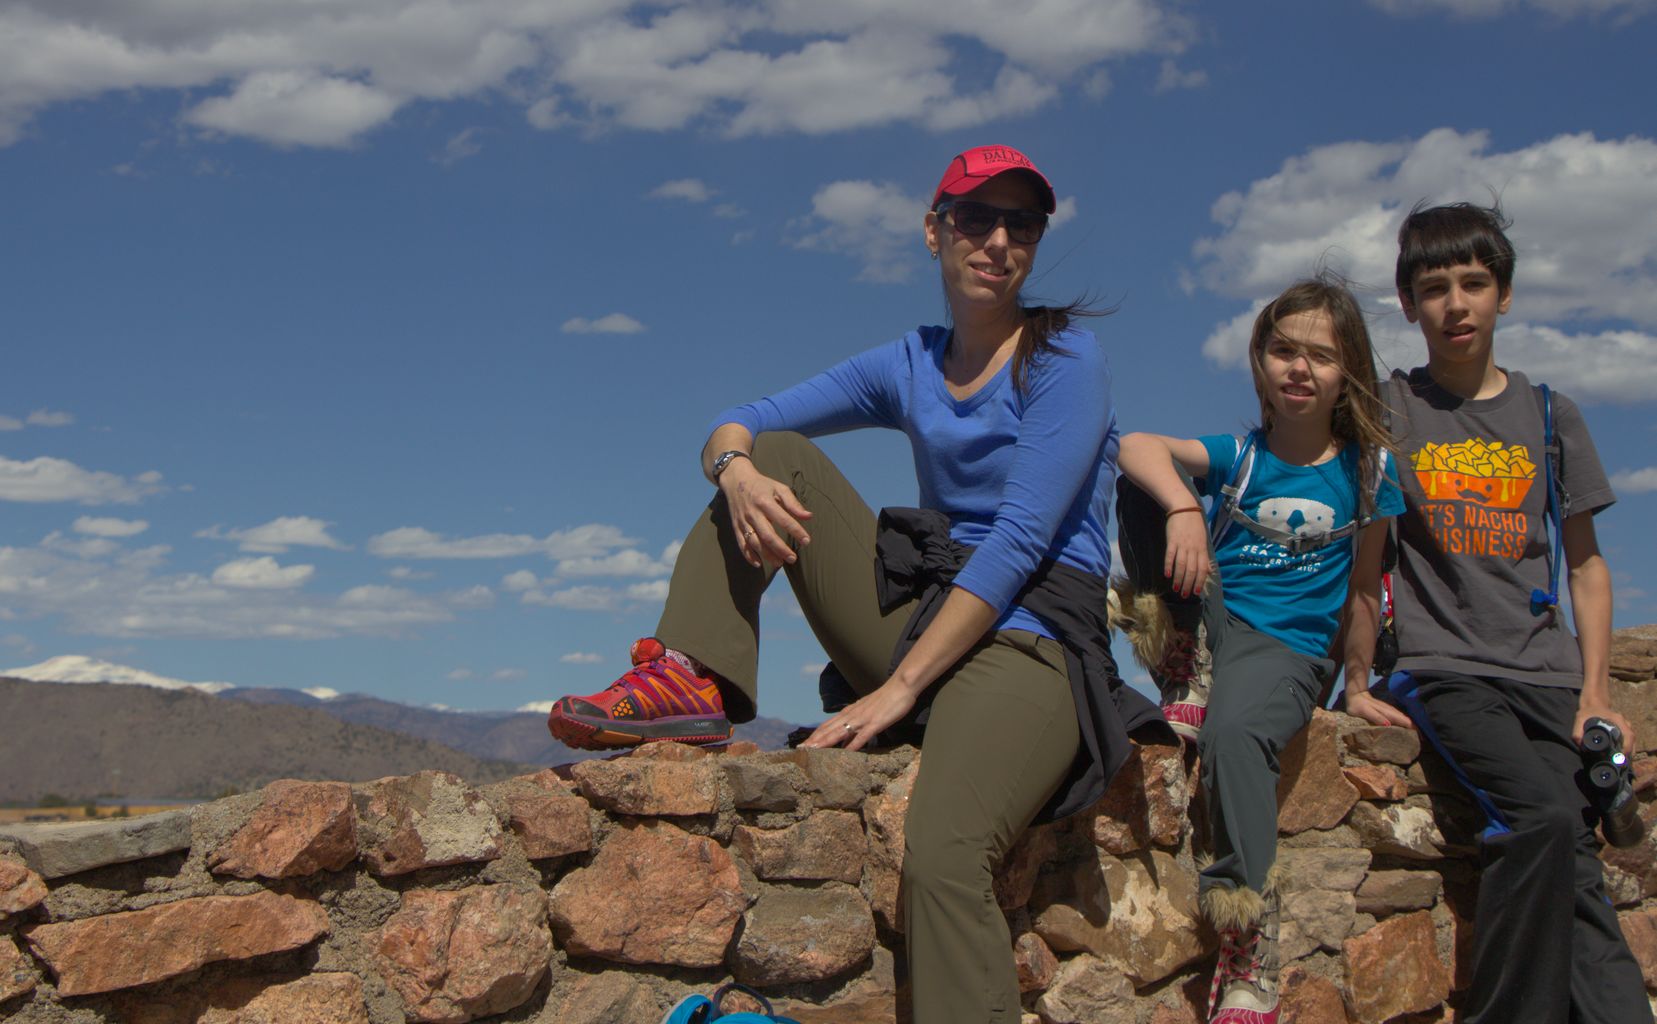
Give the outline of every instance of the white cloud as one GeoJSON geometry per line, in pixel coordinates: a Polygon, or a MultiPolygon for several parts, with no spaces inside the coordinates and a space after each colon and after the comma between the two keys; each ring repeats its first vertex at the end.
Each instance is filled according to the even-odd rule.
{"type": "MultiPolygon", "coordinates": [[[[1638,137],[1602,141],[1589,134],[1563,135],[1511,152],[1490,152],[1487,133],[1438,129],[1410,142],[1348,142],[1319,147],[1287,160],[1278,172],[1219,198],[1211,212],[1222,231],[1194,245],[1198,264],[1189,283],[1259,305],[1285,285],[1325,262],[1351,279],[1361,295],[1385,312],[1398,310],[1392,284],[1398,223],[1415,202],[1486,201],[1494,188],[1515,225],[1510,233],[1519,254],[1513,311],[1497,333],[1501,354],[1573,394],[1610,401],[1644,401],[1656,394],[1651,369],[1657,348],[1657,141],[1638,137]],[[1606,320],[1629,323],[1634,329],[1606,329],[1606,320]]],[[[1217,364],[1242,365],[1252,309],[1217,327],[1203,348],[1217,364]]],[[[1388,361],[1419,362],[1419,339],[1396,316],[1376,328],[1378,347],[1388,361]]]]}
{"type": "Polygon", "coordinates": [[[1624,471],[1612,474],[1611,483],[1615,491],[1627,493],[1646,493],[1657,492],[1657,467],[1648,467],[1640,469],[1624,471]]]}
{"type": "Polygon", "coordinates": [[[647,193],[647,198],[660,199],[678,199],[693,203],[707,203],[715,193],[703,181],[693,178],[667,180],[647,193]]]}
{"type": "Polygon", "coordinates": [[[601,611],[612,610],[621,604],[621,595],[613,588],[595,585],[581,585],[547,593],[539,590],[524,591],[521,598],[522,603],[574,610],[591,611],[601,611]]]}
{"type": "Polygon", "coordinates": [[[446,167],[470,158],[481,152],[481,145],[476,139],[481,130],[475,126],[469,126],[450,138],[446,143],[442,152],[433,157],[434,162],[446,167]]]}
{"type": "Polygon", "coordinates": [[[575,317],[566,320],[561,326],[562,333],[589,334],[630,334],[643,332],[647,329],[644,324],[627,314],[616,312],[594,319],[575,317]]]}
{"type": "Polygon", "coordinates": [[[585,665],[602,663],[605,659],[600,654],[589,652],[570,652],[559,657],[560,663],[585,665]]]}
{"type": "Polygon", "coordinates": [[[239,541],[241,551],[275,554],[284,553],[289,547],[300,546],[317,547],[332,550],[349,550],[348,546],[343,544],[328,533],[329,522],[306,516],[282,516],[255,527],[227,529],[216,526],[195,533],[197,538],[239,541]]]}
{"type": "Polygon", "coordinates": [[[446,678],[451,681],[463,681],[472,678],[473,674],[472,670],[462,667],[458,667],[447,673],[446,678]]]}
{"type": "Polygon", "coordinates": [[[1558,18],[1568,18],[1576,16],[1617,16],[1621,20],[1630,20],[1653,9],[1650,0],[1370,0],[1377,8],[1398,15],[1420,15],[1444,12],[1469,19],[1491,18],[1511,14],[1525,8],[1530,8],[1558,18]]]}
{"type": "Polygon", "coordinates": [[[635,549],[624,549],[605,556],[562,560],[557,564],[557,573],[561,576],[586,577],[645,577],[664,576],[670,574],[681,542],[674,542],[663,553],[662,558],[655,558],[635,549]]]}
{"type": "Polygon", "coordinates": [[[1153,90],[1159,94],[1177,90],[1199,88],[1207,84],[1208,80],[1207,72],[1199,69],[1187,71],[1182,71],[1174,60],[1165,58],[1160,67],[1158,79],[1153,90]]]}
{"type": "Polygon", "coordinates": [[[66,537],[60,532],[54,531],[41,540],[40,547],[47,550],[68,554],[81,559],[94,559],[107,557],[119,549],[119,545],[113,540],[103,537],[91,537],[74,540],[66,537]]]}
{"type": "Polygon", "coordinates": [[[494,671],[489,678],[494,681],[514,681],[524,679],[527,675],[526,670],[516,667],[506,667],[494,671]]]}
{"type": "Polygon", "coordinates": [[[669,580],[656,580],[648,582],[632,584],[625,588],[624,594],[629,601],[649,603],[666,601],[669,591],[669,580]]]}
{"type": "Polygon", "coordinates": [[[501,577],[501,587],[508,592],[521,592],[532,589],[539,585],[539,580],[535,573],[528,570],[519,570],[501,577]]]}
{"type": "Polygon", "coordinates": [[[80,516],[73,522],[72,527],[76,532],[102,537],[115,538],[131,537],[146,531],[150,524],[144,520],[128,520],[112,517],[102,517],[80,516]]]}
{"type": "Polygon", "coordinates": [[[413,104],[485,99],[520,104],[535,127],[618,125],[643,130],[707,128],[727,134],[836,131],[892,123],[950,129],[1023,112],[1099,77],[1105,63],[1142,54],[1177,52],[1192,33],[1171,0],[1037,0],[1019,5],[963,0],[946,20],[922,0],[786,0],[764,6],[728,0],[665,0],[642,8],[625,0],[570,0],[554,4],[513,0],[262,0],[132,0],[119,4],[17,0],[0,10],[0,146],[15,141],[36,114],[54,105],[122,91],[177,90],[185,123],[208,131],[246,136],[282,146],[347,147],[413,104]]]}
{"type": "Polygon", "coordinates": [[[0,415],[0,431],[14,431],[21,430],[25,427],[23,421],[11,416],[4,415],[0,415]]]}
{"type": "Polygon", "coordinates": [[[1056,200],[1054,213],[1050,215],[1050,229],[1056,229],[1073,220],[1077,216],[1078,206],[1076,198],[1071,196],[1056,200]]]}
{"type": "Polygon", "coordinates": [[[386,571],[387,576],[400,581],[415,581],[433,578],[434,573],[417,570],[407,566],[393,566],[386,571]]]}
{"type": "Polygon", "coordinates": [[[315,566],[302,564],[282,567],[270,555],[260,557],[236,560],[220,565],[212,574],[213,583],[226,587],[246,589],[287,589],[300,587],[315,574],[315,566]]]}
{"type": "MultiPolygon", "coordinates": [[[[307,639],[357,635],[401,635],[416,627],[450,620],[453,614],[435,600],[395,587],[357,587],[335,597],[290,587],[231,585],[194,573],[165,573],[170,549],[162,544],[133,551],[114,549],[106,557],[73,558],[44,544],[33,548],[0,547],[0,600],[30,618],[57,619],[65,632],[108,637],[282,638],[307,639]]],[[[261,569],[245,569],[235,582],[281,577],[282,568],[272,561],[276,577],[261,569]]]]}
{"type": "Polygon", "coordinates": [[[927,205],[925,198],[908,194],[894,184],[859,180],[841,180],[822,187],[812,197],[812,214],[790,225],[801,232],[792,242],[797,248],[846,254],[863,261],[860,280],[895,283],[907,280],[924,261],[923,226],[927,205]]]}
{"type": "Polygon", "coordinates": [[[814,678],[819,677],[826,667],[826,663],[818,662],[806,663],[801,666],[800,673],[803,677],[814,678]]]}
{"type": "Polygon", "coordinates": [[[598,557],[636,542],[615,527],[602,524],[587,524],[548,534],[541,538],[525,535],[493,534],[467,538],[449,538],[420,527],[400,527],[371,538],[366,546],[369,553],[384,558],[421,559],[489,559],[541,554],[554,559],[573,559],[598,557]]]}
{"type": "Polygon", "coordinates": [[[521,712],[529,712],[541,714],[545,714],[550,713],[557,700],[545,700],[541,701],[529,702],[519,706],[515,710],[521,712]]]}
{"type": "Polygon", "coordinates": [[[72,414],[62,411],[52,411],[43,408],[35,410],[28,414],[26,421],[27,425],[53,427],[61,427],[70,425],[75,422],[75,418],[72,414]]]}
{"type": "Polygon", "coordinates": [[[473,609],[492,606],[495,601],[495,595],[489,587],[482,585],[475,585],[469,588],[451,593],[448,597],[449,602],[453,607],[473,609]]]}
{"type": "Polygon", "coordinates": [[[87,470],[65,460],[44,456],[20,462],[0,455],[0,500],[32,503],[77,502],[84,505],[136,503],[145,497],[162,491],[161,474],[152,471],[130,478],[107,472],[87,470]]]}
{"type": "Polygon", "coordinates": [[[229,95],[207,99],[185,114],[186,123],[230,134],[246,135],[281,146],[343,147],[352,143],[359,135],[387,121],[403,101],[385,90],[351,79],[325,75],[313,70],[257,71],[240,81],[229,95]]]}

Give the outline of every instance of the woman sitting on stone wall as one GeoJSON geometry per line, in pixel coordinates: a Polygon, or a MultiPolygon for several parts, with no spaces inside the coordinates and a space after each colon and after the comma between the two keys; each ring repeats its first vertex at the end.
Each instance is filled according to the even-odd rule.
{"type": "Polygon", "coordinates": [[[814,633],[859,697],[820,725],[804,745],[860,749],[899,722],[924,723],[924,756],[907,815],[903,914],[916,1024],[1020,1021],[1020,1002],[1008,928],[991,890],[992,871],[1030,823],[1079,811],[1095,801],[1128,753],[1128,730],[1149,724],[1174,741],[1154,706],[1121,683],[1110,654],[1105,618],[1111,553],[1106,533],[1119,444],[1106,357],[1095,337],[1072,323],[1086,309],[1023,306],[1020,294],[1056,201],[1050,183],[1024,155],[1006,146],[970,149],[951,160],[924,218],[924,242],[940,266],[950,324],[920,328],[771,397],[722,413],[703,449],[702,467],[719,492],[682,545],[656,636],[634,644],[632,670],[598,695],[560,698],[548,719],[553,734],[574,747],[601,748],[661,740],[717,743],[756,711],[757,608],[777,568],[783,568],[814,633]],[[887,510],[879,520],[809,437],[868,425],[903,430],[912,444],[922,510],[887,510]]]}

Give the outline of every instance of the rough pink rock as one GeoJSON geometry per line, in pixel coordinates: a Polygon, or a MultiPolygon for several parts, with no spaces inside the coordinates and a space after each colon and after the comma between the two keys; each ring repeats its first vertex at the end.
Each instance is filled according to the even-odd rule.
{"type": "Polygon", "coordinates": [[[1347,781],[1353,784],[1361,799],[1370,800],[1397,801],[1409,796],[1409,786],[1393,767],[1385,765],[1357,765],[1344,767],[1342,771],[1347,781]]]}
{"type": "Polygon", "coordinates": [[[1100,854],[1097,864],[1083,861],[1059,876],[1044,876],[1031,903],[1035,929],[1054,951],[1084,951],[1117,964],[1134,985],[1142,987],[1167,977],[1205,953],[1199,930],[1195,875],[1162,850],[1155,850],[1126,859],[1100,854]]]}
{"type": "Polygon", "coordinates": [[[368,784],[355,796],[358,809],[358,839],[362,855],[374,874],[386,876],[399,875],[434,866],[493,860],[501,854],[502,830],[487,802],[461,779],[447,772],[427,771],[404,777],[390,777],[368,784]]]}
{"type": "Polygon", "coordinates": [[[888,783],[882,792],[870,797],[864,805],[863,811],[869,846],[862,889],[881,925],[894,932],[902,932],[901,869],[905,845],[904,827],[912,788],[922,760],[919,754],[902,773],[888,783]]]}
{"type": "Polygon", "coordinates": [[[32,992],[36,986],[36,980],[27,958],[10,937],[0,937],[0,1003],[12,998],[32,992]]]}
{"type": "Polygon", "coordinates": [[[871,781],[867,755],[838,748],[798,748],[766,755],[775,762],[793,764],[804,772],[815,791],[815,807],[856,811],[863,806],[871,781]]]}
{"type": "Polygon", "coordinates": [[[238,978],[222,982],[209,989],[170,993],[164,998],[134,998],[121,1003],[122,1024],[330,1024],[369,1024],[361,977],[346,972],[316,973],[285,982],[272,982],[264,978],[238,978]]]}
{"type": "Polygon", "coordinates": [[[1083,815],[1096,844],[1107,853],[1118,855],[1136,852],[1153,846],[1178,847],[1186,825],[1189,790],[1181,748],[1177,746],[1136,746],[1134,752],[1112,780],[1104,796],[1083,815]]]}
{"type": "Polygon", "coordinates": [[[819,812],[800,822],[782,829],[763,829],[742,825],[734,830],[731,845],[760,878],[768,880],[836,880],[856,884],[862,877],[867,846],[861,820],[852,812],[831,810],[819,812]]]}
{"type": "Polygon", "coordinates": [[[355,816],[350,786],[344,783],[279,780],[264,788],[262,803],[249,821],[208,857],[209,870],[245,879],[294,877],[341,869],[356,858],[355,816]]]}
{"type": "Polygon", "coordinates": [[[1106,1021],[1131,1021],[1137,1018],[1134,987],[1117,966],[1089,955],[1083,954],[1062,963],[1049,989],[1037,1001],[1036,1008],[1044,1024],[1093,1024],[1106,1021]]]}
{"type": "Polygon", "coordinates": [[[1358,791],[1342,774],[1338,750],[1338,719],[1334,713],[1319,709],[1314,711],[1312,721],[1283,751],[1280,758],[1281,772],[1278,790],[1279,811],[1278,822],[1280,833],[1292,835],[1310,829],[1329,829],[1340,823],[1358,800],[1358,791]]]}
{"type": "Polygon", "coordinates": [[[1619,921],[1625,938],[1641,970],[1648,991],[1657,991],[1657,909],[1648,909],[1619,915],[1619,921]]]}
{"type": "Polygon", "coordinates": [[[755,987],[815,982],[841,975],[869,958],[877,940],[874,921],[868,906],[854,888],[831,885],[814,890],[779,887],[765,891],[745,915],[743,931],[732,953],[730,968],[735,979],[755,987]]]}
{"type": "Polygon", "coordinates": [[[408,1020],[432,1024],[456,1024],[513,1009],[529,999],[550,965],[552,946],[542,891],[521,884],[474,886],[451,892],[416,890],[404,895],[401,909],[382,928],[376,952],[380,973],[402,998],[408,1020]]]}
{"type": "Polygon", "coordinates": [[[1436,860],[1444,855],[1444,838],[1430,809],[1402,804],[1390,804],[1383,807],[1368,803],[1359,803],[1353,810],[1350,823],[1365,846],[1376,854],[1402,857],[1420,860],[1436,860]]]}
{"type": "Polygon", "coordinates": [[[1012,910],[1026,905],[1029,901],[1042,865],[1052,860],[1057,852],[1057,840],[1052,826],[1042,825],[1026,829],[996,872],[993,881],[993,889],[998,905],[1005,910],[1012,910]]]}
{"type": "Polygon", "coordinates": [[[1044,990],[1050,986],[1059,966],[1057,958],[1045,941],[1035,932],[1027,931],[1016,937],[1013,948],[1014,958],[1021,993],[1044,990]]]}
{"type": "Polygon", "coordinates": [[[0,857],[0,921],[9,915],[17,914],[30,909],[44,901],[49,891],[41,877],[22,862],[8,857],[0,857]]]}
{"type": "Polygon", "coordinates": [[[1353,756],[1372,763],[1383,763],[1406,766],[1415,761],[1420,755],[1421,749],[1420,738],[1416,731],[1396,726],[1381,726],[1362,724],[1349,730],[1344,737],[1345,746],[1353,756]]]}
{"type": "Polygon", "coordinates": [[[1439,959],[1432,916],[1424,911],[1389,918],[1360,935],[1345,941],[1343,948],[1346,971],[1346,1005],[1359,1024],[1382,1024],[1401,1014],[1424,1012],[1442,1003],[1449,995],[1450,973],[1439,959]]]}
{"type": "Polygon", "coordinates": [[[590,817],[590,808],[586,801],[559,787],[550,789],[514,789],[506,794],[510,828],[518,837],[525,855],[532,860],[584,852],[592,848],[593,838],[590,817]]]}
{"type": "Polygon", "coordinates": [[[691,835],[665,822],[648,822],[619,829],[602,845],[590,865],[571,872],[558,882],[551,895],[553,923],[560,945],[572,953],[628,963],[711,967],[720,964],[737,922],[747,904],[737,866],[728,853],[711,839],[691,835]]]}
{"type": "Polygon", "coordinates": [[[1312,973],[1301,966],[1293,965],[1284,970],[1281,975],[1281,996],[1279,1024],[1350,1024],[1339,987],[1327,979],[1312,973]]]}
{"type": "Polygon", "coordinates": [[[550,1011],[542,1019],[560,1024],[618,1024],[635,1021],[648,1022],[658,1021],[665,1008],[645,980],[625,971],[607,971],[598,974],[580,975],[576,981],[551,996],[548,1001],[550,1011]]]}
{"type": "Polygon", "coordinates": [[[1370,872],[1357,891],[1357,910],[1382,918],[1401,911],[1429,909],[1437,899],[1443,887],[1442,877],[1434,871],[1387,870],[1370,872]]]}
{"type": "Polygon", "coordinates": [[[317,902],[269,892],[245,896],[213,896],[188,899],[145,909],[62,923],[37,925],[24,930],[31,949],[52,968],[60,995],[74,996],[118,990],[171,978],[217,961],[238,960],[300,948],[330,931],[326,914],[317,902]]]}
{"type": "Polygon", "coordinates": [[[627,758],[679,763],[699,760],[710,756],[710,749],[702,746],[669,741],[639,744],[623,756],[627,758]]]}
{"type": "Polygon", "coordinates": [[[619,814],[663,816],[683,816],[717,813],[719,805],[719,767],[705,755],[695,759],[677,760],[665,756],[584,761],[572,766],[571,771],[583,794],[594,805],[619,814]]]}

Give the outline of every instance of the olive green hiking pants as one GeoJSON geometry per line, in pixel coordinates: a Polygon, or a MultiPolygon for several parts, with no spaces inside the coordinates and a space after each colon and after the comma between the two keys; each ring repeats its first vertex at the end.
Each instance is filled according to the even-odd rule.
{"type": "MultiPolygon", "coordinates": [[[[905,831],[903,906],[914,1024],[1019,1024],[1021,1009],[1008,925],[992,893],[992,872],[1063,779],[1078,749],[1079,732],[1062,649],[1057,641],[1010,629],[985,638],[940,680],[926,730],[922,766],[911,795],[905,831]]],[[[825,454],[797,433],[765,433],[755,440],[754,461],[759,471],[788,485],[814,516],[805,524],[811,539],[785,571],[806,619],[826,652],[859,694],[871,692],[888,678],[892,652],[913,608],[907,605],[881,616],[876,595],[876,517],[825,454]]],[[[726,697],[736,715],[735,696],[757,706],[758,609],[772,575],[743,561],[722,495],[700,516],[679,554],[656,637],[699,660],[730,682],[726,697]]]]}

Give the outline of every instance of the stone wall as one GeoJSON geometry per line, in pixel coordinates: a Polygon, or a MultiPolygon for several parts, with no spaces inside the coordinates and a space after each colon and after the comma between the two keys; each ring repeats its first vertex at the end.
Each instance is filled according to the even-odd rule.
{"type": "MultiPolygon", "coordinates": [[[[763,752],[736,744],[710,751],[665,744],[476,789],[436,771],[364,784],[277,782],[260,792],[142,819],[0,829],[0,1018],[23,1024],[175,1024],[512,1021],[566,1024],[654,1024],[676,999],[733,978],[763,991],[804,1024],[905,1020],[899,879],[906,802],[921,756],[907,748],[875,755],[828,751],[763,752]]],[[[1322,711],[1285,757],[1281,819],[1286,1024],[1451,1021],[1474,885],[1469,808],[1412,735],[1322,711]]],[[[1190,775],[1178,748],[1142,748],[1098,807],[1068,821],[1030,831],[1002,867],[994,891],[1010,922],[1029,1022],[1199,1023],[1216,944],[1196,910],[1190,775]]],[[[1605,853],[1609,887],[1652,990],[1657,992],[1657,845],[1605,853]]],[[[1634,717],[1643,748],[1657,746],[1657,629],[1618,634],[1618,700],[1634,717]]],[[[1656,779],[1657,760],[1639,761],[1641,779],[1656,779]]]]}

